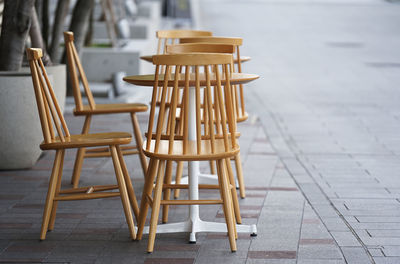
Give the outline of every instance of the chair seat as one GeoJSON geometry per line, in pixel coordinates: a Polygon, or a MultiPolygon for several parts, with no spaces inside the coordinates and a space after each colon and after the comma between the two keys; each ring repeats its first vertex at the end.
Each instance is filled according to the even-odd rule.
{"type": "Polygon", "coordinates": [[[145,148],[146,142],[143,145],[143,151],[145,155],[151,158],[152,157],[163,160],[188,161],[216,160],[235,156],[240,150],[239,144],[235,148],[231,148],[229,143],[229,148],[226,152],[224,145],[224,139],[215,139],[215,151],[213,154],[211,151],[211,145],[209,140],[201,140],[201,153],[198,155],[197,150],[196,141],[189,141],[188,143],[187,150],[185,154],[183,154],[183,141],[175,141],[174,144],[173,149],[171,153],[168,152],[169,148],[169,140],[160,140],[159,149],[157,153],[154,152],[155,140],[151,140],[150,149],[148,152],[145,148]]]}
{"type": "Polygon", "coordinates": [[[60,138],[58,136],[52,143],[46,143],[42,142],[40,146],[41,150],[63,149],[72,148],[91,147],[100,146],[116,145],[125,144],[129,144],[132,138],[130,134],[125,132],[111,132],[109,133],[97,133],[82,135],[72,135],[66,139],[65,137],[65,142],[61,142],[60,138]]]}
{"type": "Polygon", "coordinates": [[[139,103],[119,103],[115,104],[97,104],[95,105],[95,109],[91,109],[89,105],[84,105],[82,110],[77,110],[75,107],[74,111],[74,115],[100,114],[126,113],[139,112],[146,112],[148,108],[149,107],[145,104],[139,103]]]}

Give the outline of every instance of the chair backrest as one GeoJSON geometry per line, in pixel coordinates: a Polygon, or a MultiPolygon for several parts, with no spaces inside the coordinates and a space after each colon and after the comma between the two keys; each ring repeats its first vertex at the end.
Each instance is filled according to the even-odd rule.
{"type": "Polygon", "coordinates": [[[70,74],[73,91],[74,98],[77,112],[83,109],[82,95],[81,94],[79,76],[80,76],[84,90],[86,96],[91,109],[94,110],[96,106],[91,90],[90,90],[86,75],[83,69],[78,53],[74,44],[74,37],[73,32],[64,32],[65,47],[67,55],[69,72],[70,74]]]}
{"type": "Polygon", "coordinates": [[[153,62],[156,66],[155,73],[155,82],[152,96],[150,116],[147,134],[151,135],[155,132],[155,141],[148,140],[145,147],[149,151],[160,152],[160,139],[168,140],[168,152],[170,153],[179,146],[175,144],[176,139],[182,142],[182,154],[186,154],[189,148],[196,148],[198,155],[202,153],[202,142],[209,146],[212,153],[216,152],[216,139],[222,137],[226,151],[236,146],[236,137],[228,135],[235,134],[236,128],[231,102],[230,73],[229,66],[233,56],[229,54],[199,53],[197,54],[187,54],[157,55],[153,56],[153,62]],[[202,97],[200,89],[205,89],[204,97],[205,113],[201,114],[201,107],[202,97]],[[167,88],[172,87],[172,98],[169,106],[167,106],[167,88]],[[189,107],[193,107],[196,114],[195,121],[189,117],[189,107]],[[156,107],[157,95],[157,90],[161,90],[161,98],[159,107],[156,107]],[[180,115],[180,129],[176,129],[175,123],[177,115],[180,115]],[[189,96],[191,96],[194,104],[189,105],[189,96]],[[192,125],[193,130],[189,131],[189,121],[192,125]],[[182,90],[182,100],[179,99],[180,90],[182,90]],[[166,68],[160,75],[160,68],[166,68]],[[157,120],[155,120],[157,108],[158,114],[157,120]],[[213,85],[215,93],[210,89],[213,85]],[[178,110],[178,102],[182,102],[178,110]],[[169,109],[168,116],[164,113],[169,109]]]}
{"type": "MultiPolygon", "coordinates": [[[[236,49],[236,57],[240,59],[240,51],[239,46],[242,46],[243,42],[243,39],[238,37],[224,37],[204,36],[200,36],[196,37],[184,37],[179,39],[180,44],[189,43],[202,43],[219,44],[223,44],[234,45],[236,49]]],[[[238,62],[238,67],[237,72],[242,72],[241,69],[241,63],[239,59],[238,62]]]]}
{"type": "Polygon", "coordinates": [[[162,54],[166,53],[165,47],[169,44],[176,44],[177,40],[188,37],[189,37],[212,36],[212,32],[208,31],[192,30],[160,30],[156,32],[156,36],[158,40],[157,50],[157,54],[162,54]]]}
{"type": "MultiPolygon", "coordinates": [[[[221,53],[234,54],[236,50],[236,46],[231,44],[225,44],[203,43],[189,43],[185,44],[167,45],[167,54],[171,54],[192,53],[196,52],[211,53],[221,53]]],[[[232,85],[232,96],[234,112],[238,118],[240,114],[239,107],[239,96],[236,85],[232,85]]],[[[233,60],[229,69],[232,71],[234,69],[233,60]]]]}
{"type": "MultiPolygon", "coordinates": [[[[220,44],[224,44],[235,45],[236,49],[237,69],[233,68],[235,72],[242,73],[242,68],[240,58],[240,50],[239,46],[243,45],[243,39],[238,37],[217,37],[209,36],[211,37],[204,36],[206,37],[191,37],[181,38],[179,42],[183,44],[186,43],[201,43],[220,44]]],[[[236,109],[238,117],[238,120],[246,120],[241,118],[246,115],[245,108],[244,93],[242,83],[239,86],[239,92],[235,93],[237,98],[235,101],[237,105],[236,109]]]]}
{"type": "Polygon", "coordinates": [[[45,143],[53,143],[58,135],[60,142],[65,142],[71,136],[58,103],[54,92],[41,58],[42,58],[42,49],[27,48],[27,56],[29,61],[34,89],[41,125],[45,143]],[[57,135],[54,133],[56,129],[57,135]]]}

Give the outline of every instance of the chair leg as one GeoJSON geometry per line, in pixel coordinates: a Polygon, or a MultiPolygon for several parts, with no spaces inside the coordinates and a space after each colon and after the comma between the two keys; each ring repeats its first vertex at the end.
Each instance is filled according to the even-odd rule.
{"type": "Polygon", "coordinates": [[[119,160],[117,151],[115,146],[110,146],[110,150],[114,166],[117,181],[119,188],[120,195],[124,210],[127,223],[129,228],[130,234],[132,239],[136,239],[136,236],[133,219],[131,210],[131,206],[129,200],[125,182],[123,175],[123,174],[119,160]]]}
{"type": "Polygon", "coordinates": [[[216,174],[215,160],[214,162],[214,160],[210,160],[209,162],[210,168],[210,173],[214,175],[216,174]]]}
{"type": "Polygon", "coordinates": [[[127,167],[122,154],[119,144],[116,148],[118,155],[119,161],[121,165],[122,170],[130,201],[136,220],[138,220],[139,216],[139,209],[136,197],[129,174],[127,167]]]}
{"type": "Polygon", "coordinates": [[[143,176],[145,177],[147,170],[148,167],[147,162],[146,156],[144,154],[142,149],[143,141],[141,132],[140,127],[138,122],[137,117],[135,113],[131,113],[131,117],[133,128],[134,135],[136,142],[137,148],[139,152],[139,156],[143,172],[143,176]]]}
{"type": "Polygon", "coordinates": [[[223,202],[223,208],[226,221],[229,239],[230,245],[233,252],[237,250],[236,242],[235,237],[236,237],[234,227],[234,222],[232,208],[231,204],[232,202],[230,193],[228,185],[229,186],[227,178],[224,172],[224,167],[223,160],[218,160],[217,163],[218,178],[219,182],[221,195],[223,202]]]}
{"type": "Polygon", "coordinates": [[[235,162],[237,178],[239,183],[240,196],[242,199],[245,198],[245,186],[243,174],[241,161],[240,152],[234,157],[235,162]]]}
{"type": "MultiPolygon", "coordinates": [[[[182,176],[184,163],[181,161],[179,161],[178,163],[177,161],[176,178],[175,180],[176,184],[180,184],[182,176]]],[[[174,199],[178,199],[179,197],[180,191],[179,189],[175,189],[174,192],[174,199]]]]}
{"type": "MultiPolygon", "coordinates": [[[[167,161],[166,170],[164,180],[166,184],[171,184],[172,176],[172,161],[167,161]]],[[[168,219],[169,205],[163,205],[162,223],[167,223],[168,221],[168,219]]],[[[165,189],[164,191],[164,195],[163,199],[166,200],[170,200],[171,190],[172,189],[165,189]]]]}
{"type": "Polygon", "coordinates": [[[53,166],[52,173],[50,178],[46,201],[43,214],[42,225],[41,229],[40,240],[45,240],[48,228],[50,216],[53,207],[53,203],[56,191],[60,167],[61,163],[62,153],[63,150],[57,150],[53,166]]]}
{"type": "MultiPolygon", "coordinates": [[[[58,173],[57,185],[56,188],[55,195],[56,197],[59,193],[61,188],[61,182],[63,170],[63,165],[65,153],[65,150],[62,150],[60,163],[58,173]]],[[[50,217],[48,230],[53,230],[54,228],[55,220],[56,216],[56,212],[58,205],[58,201],[54,201],[53,204],[51,215],[50,217]]]]}
{"type": "Polygon", "coordinates": [[[230,158],[226,158],[228,159],[225,159],[225,163],[227,170],[228,181],[233,187],[231,190],[235,216],[236,220],[237,223],[241,225],[242,221],[240,213],[239,201],[238,200],[237,191],[235,187],[235,181],[231,164],[230,162],[230,158]]]}
{"type": "MultiPolygon", "coordinates": [[[[79,183],[82,166],[86,150],[86,148],[79,148],[77,153],[76,156],[73,172],[71,180],[71,184],[73,184],[73,187],[76,188],[78,187],[79,183]]],[[[82,129],[82,134],[86,134],[89,132],[90,124],[92,116],[88,114],[85,118],[84,125],[82,129]]]]}
{"type": "MultiPolygon", "coordinates": [[[[228,183],[228,187],[230,183],[231,188],[227,189],[232,191],[230,192],[231,196],[231,204],[230,202],[232,212],[233,220],[233,226],[235,238],[236,240],[238,237],[236,223],[241,224],[240,208],[239,207],[236,189],[234,183],[234,179],[231,166],[230,167],[230,171],[227,164],[231,165],[229,164],[231,163],[225,163],[224,169],[224,173],[226,176],[228,183]],[[236,200],[236,205],[235,203],[236,200]]],[[[231,162],[229,158],[224,161],[228,162],[231,162]]]]}
{"type": "Polygon", "coordinates": [[[154,159],[150,159],[149,163],[149,167],[146,175],[145,182],[142,195],[140,208],[139,213],[138,227],[137,236],[137,240],[141,240],[145,223],[149,205],[149,202],[147,201],[147,197],[151,195],[153,188],[154,179],[157,172],[158,167],[159,163],[159,160],[154,159]]]}
{"type": "Polygon", "coordinates": [[[159,216],[160,206],[162,195],[162,190],[164,179],[164,174],[165,160],[161,160],[158,169],[155,188],[154,189],[153,201],[151,217],[150,221],[149,236],[147,251],[150,253],[153,252],[156,232],[158,219],[159,216]]]}

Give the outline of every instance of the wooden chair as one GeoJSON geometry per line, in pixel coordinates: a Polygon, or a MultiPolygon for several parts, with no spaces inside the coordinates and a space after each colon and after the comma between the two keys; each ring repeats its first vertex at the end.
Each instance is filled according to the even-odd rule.
{"type": "MultiPolygon", "coordinates": [[[[143,175],[145,175],[147,170],[147,161],[143,153],[141,148],[143,141],[139,125],[136,114],[138,112],[146,112],[148,108],[147,104],[138,103],[100,104],[96,104],[90,89],[85,73],[83,69],[73,41],[74,41],[74,36],[72,32],[64,32],[64,37],[68,61],[68,65],[73,88],[73,93],[76,107],[73,112],[75,116],[85,116],[85,121],[82,130],[82,134],[87,134],[89,131],[91,120],[93,115],[113,114],[127,113],[130,114],[134,134],[136,142],[136,146],[127,146],[121,147],[123,155],[139,154],[141,165],[143,171],[143,175]],[[88,104],[83,104],[78,74],[79,74],[83,85],[84,91],[88,101],[88,104]]],[[[107,148],[91,148],[93,149],[80,148],[77,153],[71,182],[75,188],[78,187],[83,160],[86,157],[109,157],[111,154],[107,148]]]]}
{"type": "MultiPolygon", "coordinates": [[[[244,60],[249,60],[248,56],[244,58],[240,56],[240,51],[239,47],[243,44],[243,38],[229,37],[189,37],[185,38],[180,38],[180,43],[202,43],[223,44],[227,44],[234,45],[236,49],[236,57],[234,61],[237,66],[234,72],[242,73],[242,65],[241,65],[244,60]]],[[[248,119],[248,114],[245,110],[245,104],[243,86],[241,83],[237,92],[237,88],[234,93],[235,99],[235,109],[237,117],[237,122],[242,122],[248,119]]]]}
{"type": "Polygon", "coordinates": [[[150,158],[148,171],[142,196],[138,224],[138,241],[142,238],[148,207],[152,206],[147,252],[153,251],[160,206],[163,205],[163,219],[167,214],[169,205],[222,204],[223,206],[231,250],[236,252],[236,228],[234,218],[234,213],[240,214],[237,201],[236,190],[233,186],[232,171],[230,163],[230,158],[235,156],[240,151],[235,137],[228,136],[235,133],[236,128],[230,99],[231,93],[228,67],[233,57],[228,54],[179,54],[177,55],[157,55],[153,57],[153,62],[156,66],[149,124],[147,134],[151,136],[154,132],[156,137],[148,138],[143,147],[145,155],[150,158]],[[188,184],[171,184],[172,162],[199,161],[207,160],[217,160],[218,181],[220,185],[199,185],[200,189],[206,188],[219,189],[222,199],[212,200],[169,200],[170,189],[188,189],[188,184]],[[183,105],[180,109],[182,116],[181,124],[182,130],[176,130],[175,125],[178,106],[178,92],[183,89],[183,105]],[[165,115],[168,83],[169,80],[173,80],[172,91],[172,97],[169,114],[165,115]],[[202,122],[201,111],[201,85],[205,87],[206,91],[205,95],[206,109],[204,116],[207,122],[202,122]],[[195,107],[195,115],[189,116],[189,89],[194,89],[195,99],[191,107],[195,107]],[[161,90],[162,94],[159,107],[156,107],[157,95],[157,90],[161,90]],[[215,88],[215,97],[211,93],[211,79],[216,79],[215,88]],[[179,77],[184,84],[184,87],[179,87],[178,82],[179,77]],[[211,110],[213,106],[219,109],[218,114],[211,110]],[[201,84],[200,78],[204,75],[206,81],[201,84]],[[161,75],[159,70],[161,67],[166,68],[161,75]],[[204,69],[204,73],[200,73],[200,69],[204,69]],[[221,82],[223,77],[226,83],[221,82]],[[156,183],[153,189],[154,178],[156,183]],[[190,73],[192,66],[194,72],[190,73]],[[155,114],[158,108],[158,115],[155,114]]]}
{"type": "Polygon", "coordinates": [[[41,59],[42,55],[41,49],[27,49],[27,53],[31,71],[33,83],[44,140],[39,147],[43,150],[56,150],[55,158],[49,184],[43,216],[40,239],[45,240],[47,231],[54,229],[58,201],[66,201],[104,198],[120,196],[121,198],[126,218],[132,240],[136,238],[133,219],[131,209],[132,205],[136,218],[138,215],[138,207],[134,191],[122,154],[120,145],[127,144],[131,142],[131,134],[122,132],[103,133],[76,135],[70,135],[69,131],[60,109],[45,69],[41,59]],[[94,147],[102,146],[109,148],[113,162],[117,181],[117,185],[101,185],[86,187],[61,190],[61,180],[65,150],[73,148],[94,147]],[[119,192],[103,192],[118,188],[119,192]]]}
{"type": "MultiPolygon", "coordinates": [[[[207,43],[189,43],[185,44],[167,45],[166,50],[167,54],[193,53],[195,52],[212,53],[221,53],[234,54],[236,50],[236,46],[231,44],[207,43]]],[[[235,162],[237,179],[238,179],[240,194],[241,198],[245,198],[245,187],[240,155],[240,151],[234,158],[235,162]]],[[[178,164],[177,171],[176,178],[176,182],[179,184],[182,176],[182,163],[178,164]]],[[[237,98],[233,92],[233,104],[234,112],[236,115],[236,120],[240,119],[239,111],[236,111],[237,104],[235,99],[237,98]]],[[[211,173],[214,174],[216,173],[215,166],[215,162],[211,160],[210,165],[211,173]]],[[[174,190],[174,197],[177,198],[179,197],[179,189],[174,190]]],[[[231,72],[234,68],[233,61],[230,66],[231,72]]],[[[235,88],[233,91],[236,92],[235,88]]],[[[232,87],[236,87],[232,85],[232,87]]]]}

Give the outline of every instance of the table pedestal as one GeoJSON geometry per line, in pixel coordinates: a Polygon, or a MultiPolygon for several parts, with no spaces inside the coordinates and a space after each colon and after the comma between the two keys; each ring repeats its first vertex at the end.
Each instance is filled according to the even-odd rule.
{"type": "MultiPolygon", "coordinates": [[[[199,216],[199,205],[189,205],[189,218],[184,222],[161,224],[157,226],[157,233],[167,233],[190,232],[189,242],[194,243],[196,242],[196,232],[227,232],[227,228],[226,223],[210,222],[202,221],[199,216]]],[[[199,200],[199,195],[198,188],[200,171],[199,168],[199,161],[189,161],[189,173],[188,177],[189,185],[189,199],[194,200],[199,200]]],[[[195,93],[195,88],[189,88],[189,119],[188,128],[189,140],[196,140],[196,128],[195,93]]],[[[249,235],[256,235],[257,232],[256,225],[236,225],[237,233],[249,233],[249,235]]],[[[147,225],[144,229],[144,233],[149,233],[149,228],[147,225]]]]}

